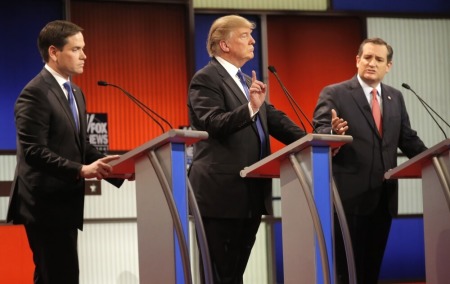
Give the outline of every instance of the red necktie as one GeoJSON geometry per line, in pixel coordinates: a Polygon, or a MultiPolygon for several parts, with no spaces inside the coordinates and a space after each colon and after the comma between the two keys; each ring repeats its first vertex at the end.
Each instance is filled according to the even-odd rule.
{"type": "Polygon", "coordinates": [[[381,137],[382,135],[382,119],[380,107],[379,103],[377,99],[377,90],[375,89],[373,89],[371,93],[372,95],[372,112],[375,123],[380,134],[381,137]]]}

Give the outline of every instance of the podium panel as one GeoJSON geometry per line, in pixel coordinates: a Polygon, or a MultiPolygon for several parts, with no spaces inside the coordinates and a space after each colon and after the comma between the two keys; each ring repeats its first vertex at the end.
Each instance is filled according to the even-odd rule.
{"type": "Polygon", "coordinates": [[[295,155],[307,177],[308,188],[298,190],[304,186],[299,180],[290,160],[286,159],[281,162],[280,173],[282,208],[282,223],[283,235],[283,257],[285,279],[286,283],[326,283],[322,271],[327,268],[330,276],[334,275],[333,254],[333,218],[331,189],[331,172],[324,169],[330,169],[329,147],[312,147],[303,150],[295,155]],[[312,191],[324,236],[327,259],[327,267],[322,267],[321,255],[310,208],[303,190],[312,191]]]}
{"type": "Polygon", "coordinates": [[[351,136],[309,134],[303,138],[291,144],[249,167],[245,168],[241,171],[241,177],[280,177],[281,191],[284,274],[285,283],[305,284],[316,283],[335,283],[334,271],[333,206],[333,181],[331,171],[331,149],[353,141],[351,136]]]}
{"type": "Polygon", "coordinates": [[[450,227],[450,170],[450,139],[446,139],[422,153],[384,174],[386,179],[415,178],[422,178],[423,210],[425,247],[426,283],[438,284],[439,283],[447,283],[450,278],[450,269],[448,269],[448,263],[450,263],[450,227]]]}
{"type": "Polygon", "coordinates": [[[126,153],[117,160],[110,163],[113,167],[113,176],[126,177],[134,173],[136,184],[137,223],[138,235],[139,273],[140,283],[191,283],[192,279],[190,269],[188,245],[188,216],[187,167],[185,149],[185,144],[191,144],[208,137],[208,133],[201,131],[177,130],[170,130],[162,135],[126,153]]]}

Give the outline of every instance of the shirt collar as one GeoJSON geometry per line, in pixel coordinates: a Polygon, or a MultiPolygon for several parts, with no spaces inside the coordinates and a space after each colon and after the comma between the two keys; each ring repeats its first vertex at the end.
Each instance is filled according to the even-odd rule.
{"type": "Polygon", "coordinates": [[[236,75],[239,69],[240,68],[238,68],[229,62],[219,56],[215,56],[215,57],[218,61],[226,70],[230,75],[230,76],[234,78],[236,75]]]}
{"type": "Polygon", "coordinates": [[[69,80],[65,78],[60,74],[53,69],[47,64],[45,64],[44,68],[49,71],[52,75],[57,81],[58,83],[63,89],[64,90],[63,84],[68,81],[70,81],[70,77],[69,80]]]}
{"type": "MultiPolygon", "coordinates": [[[[358,80],[360,84],[363,89],[365,94],[369,94],[370,95],[373,89],[374,88],[368,85],[368,84],[364,82],[358,74],[357,77],[358,80]]],[[[378,96],[381,96],[381,84],[379,83],[376,87],[378,94],[378,96]]]]}

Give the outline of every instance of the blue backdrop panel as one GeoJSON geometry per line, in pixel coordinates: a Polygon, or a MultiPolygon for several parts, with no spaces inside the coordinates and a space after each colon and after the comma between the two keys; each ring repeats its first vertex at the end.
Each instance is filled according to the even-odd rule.
{"type": "Polygon", "coordinates": [[[423,13],[435,13],[446,14],[450,13],[450,1],[446,0],[398,0],[394,1],[390,0],[364,1],[358,0],[333,0],[332,3],[333,10],[340,11],[355,11],[378,12],[423,13]]]}
{"type": "MultiPolygon", "coordinates": [[[[225,15],[223,14],[196,14],[195,17],[195,71],[197,71],[206,65],[210,60],[206,47],[209,30],[213,22],[218,18],[225,15]]],[[[256,28],[253,30],[252,35],[256,42],[254,52],[254,58],[245,64],[242,69],[244,73],[251,76],[251,71],[255,70],[257,74],[257,77],[260,81],[262,77],[261,56],[261,40],[260,21],[259,17],[255,16],[247,15],[241,15],[256,24],[256,28]]]]}
{"type": "MultiPolygon", "coordinates": [[[[186,176],[185,143],[173,143],[171,148],[172,162],[172,184],[173,196],[182,224],[184,235],[187,239],[181,241],[186,241],[187,246],[189,246],[189,236],[188,205],[187,180],[186,176]]],[[[181,253],[181,249],[179,244],[180,238],[176,234],[174,229],[175,251],[175,261],[176,283],[181,284],[185,283],[184,278],[184,273],[181,253]]]]}
{"type": "Polygon", "coordinates": [[[50,21],[63,18],[63,2],[59,0],[17,0],[13,1],[2,1],[0,4],[0,26],[5,27],[3,37],[3,42],[0,46],[0,53],[1,55],[0,62],[0,150],[16,150],[15,135],[14,115],[13,111],[15,100],[27,82],[31,80],[43,67],[43,63],[37,48],[37,38],[40,31],[45,24],[50,21]]]}
{"type": "Polygon", "coordinates": [[[425,259],[424,236],[423,217],[400,217],[395,219],[394,217],[385,254],[382,265],[380,279],[392,281],[397,281],[401,280],[406,281],[425,281],[425,259]]]}
{"type": "MultiPolygon", "coordinates": [[[[312,165],[314,197],[321,223],[322,228],[324,235],[326,248],[328,259],[328,267],[331,279],[331,283],[335,283],[332,275],[334,275],[333,258],[333,218],[332,205],[333,203],[331,194],[330,183],[331,178],[330,176],[331,168],[329,152],[329,147],[313,147],[312,165]]],[[[317,278],[317,283],[325,283],[325,279],[323,277],[323,269],[319,247],[319,245],[316,245],[316,256],[317,278]]],[[[316,238],[316,243],[318,243],[317,236],[316,238]]]]}
{"type": "MultiPolygon", "coordinates": [[[[391,230],[380,274],[380,281],[396,281],[400,282],[409,281],[425,281],[425,265],[423,221],[422,217],[400,217],[393,219],[391,230]]],[[[282,236],[281,221],[273,222],[274,230],[274,240],[276,279],[276,284],[284,284],[282,247],[282,236]]]]}

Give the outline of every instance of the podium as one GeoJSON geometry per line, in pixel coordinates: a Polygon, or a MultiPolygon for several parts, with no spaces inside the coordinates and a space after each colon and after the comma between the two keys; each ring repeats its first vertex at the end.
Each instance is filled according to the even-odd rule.
{"type": "Polygon", "coordinates": [[[309,134],[304,137],[250,166],[245,168],[241,172],[241,177],[270,178],[280,178],[281,188],[282,223],[283,247],[284,277],[285,283],[302,283],[306,284],[317,283],[334,283],[334,277],[333,250],[334,246],[333,233],[333,182],[331,170],[331,149],[352,141],[352,136],[340,135],[309,134]]]}
{"type": "Polygon", "coordinates": [[[114,177],[127,177],[135,173],[139,264],[139,273],[140,283],[191,283],[188,244],[188,206],[187,183],[187,167],[185,151],[185,146],[208,138],[207,132],[201,131],[180,130],[172,129],[150,141],[124,154],[117,160],[111,162],[114,177]]]}
{"type": "Polygon", "coordinates": [[[450,175],[450,159],[449,155],[450,143],[450,139],[446,139],[395,168],[389,171],[385,175],[385,179],[416,178],[422,178],[423,210],[425,247],[426,281],[427,284],[438,283],[448,283],[450,276],[450,269],[447,267],[450,262],[450,175]]]}

